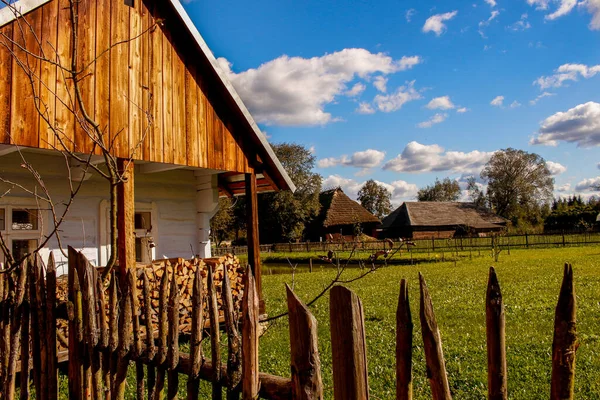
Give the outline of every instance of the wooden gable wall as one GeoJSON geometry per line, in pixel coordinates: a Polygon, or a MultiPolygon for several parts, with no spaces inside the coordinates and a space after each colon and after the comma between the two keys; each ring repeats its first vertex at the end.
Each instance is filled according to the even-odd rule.
{"type": "MultiPolygon", "coordinates": [[[[119,157],[128,157],[132,149],[136,149],[134,159],[183,165],[227,171],[250,172],[252,168],[246,155],[252,153],[251,145],[246,142],[247,133],[236,114],[218,92],[220,88],[212,83],[217,78],[191,36],[168,3],[160,0],[134,0],[134,7],[125,6],[124,0],[80,0],[79,5],[79,29],[77,67],[85,70],[81,83],[81,94],[88,113],[114,141],[113,153],[119,157]]],[[[39,95],[41,111],[51,123],[58,127],[64,136],[62,141],[72,150],[89,154],[93,144],[70,110],[74,104],[74,87],[60,67],[26,54],[20,47],[26,48],[32,53],[54,59],[57,55],[65,67],[70,67],[72,44],[69,0],[53,0],[0,29],[0,143],[48,149],[60,147],[44,118],[40,118],[33,98],[39,95]],[[27,63],[39,78],[34,81],[35,92],[31,90],[31,83],[19,62],[27,63]]],[[[77,115],[81,118],[81,110],[76,109],[77,115]]]]}

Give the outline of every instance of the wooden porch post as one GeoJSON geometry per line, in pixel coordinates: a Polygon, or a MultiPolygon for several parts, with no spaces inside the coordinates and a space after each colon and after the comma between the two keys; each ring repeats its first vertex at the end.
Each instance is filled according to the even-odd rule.
{"type": "Polygon", "coordinates": [[[136,261],[135,246],[135,222],[134,177],[134,164],[132,160],[119,158],[117,162],[119,171],[127,180],[119,184],[117,188],[117,204],[118,202],[117,212],[118,250],[119,271],[121,282],[125,282],[127,275],[127,269],[131,268],[135,268],[136,261]]]}
{"type": "Polygon", "coordinates": [[[246,214],[247,212],[247,230],[248,252],[248,260],[255,278],[259,301],[259,311],[261,314],[265,312],[265,307],[262,289],[262,284],[260,258],[259,234],[258,229],[258,213],[256,172],[255,171],[245,174],[246,214]]]}

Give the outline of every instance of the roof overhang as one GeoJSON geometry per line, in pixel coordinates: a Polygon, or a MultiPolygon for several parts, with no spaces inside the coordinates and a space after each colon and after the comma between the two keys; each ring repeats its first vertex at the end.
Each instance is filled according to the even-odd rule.
{"type": "MultiPolygon", "coordinates": [[[[252,143],[260,150],[250,162],[257,174],[270,176],[271,190],[288,190],[295,191],[296,187],[278,159],[265,136],[258,126],[231,83],[220,67],[216,59],[180,2],[176,0],[168,0],[176,14],[196,43],[198,49],[205,58],[210,68],[215,74],[229,106],[239,111],[239,120],[245,127],[244,131],[248,132],[252,143]]],[[[19,0],[0,9],[0,27],[16,20],[18,16],[24,15],[53,0],[19,0]]],[[[249,154],[245,155],[250,158],[249,154]]]]}

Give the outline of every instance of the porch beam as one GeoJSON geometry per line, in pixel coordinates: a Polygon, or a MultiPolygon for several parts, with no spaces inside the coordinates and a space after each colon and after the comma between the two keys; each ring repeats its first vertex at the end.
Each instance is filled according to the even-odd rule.
{"type": "Polygon", "coordinates": [[[134,185],[134,164],[132,160],[118,158],[117,164],[120,174],[126,179],[117,185],[117,219],[118,241],[118,255],[120,278],[124,283],[127,275],[127,270],[136,266],[135,242],[135,208],[134,185]]]}
{"type": "Polygon", "coordinates": [[[245,174],[245,187],[246,203],[247,225],[248,260],[255,278],[259,301],[259,311],[261,314],[265,312],[265,306],[262,289],[262,282],[260,258],[259,233],[258,226],[258,217],[257,184],[256,173],[253,171],[250,173],[245,174]]]}

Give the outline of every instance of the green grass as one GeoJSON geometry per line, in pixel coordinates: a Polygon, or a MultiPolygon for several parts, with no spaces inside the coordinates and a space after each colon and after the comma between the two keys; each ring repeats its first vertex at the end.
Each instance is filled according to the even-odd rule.
{"type": "MultiPolygon", "coordinates": [[[[400,278],[409,279],[413,319],[415,325],[413,351],[414,395],[418,399],[431,397],[426,377],[424,355],[418,318],[418,270],[423,273],[430,289],[441,334],[452,393],[456,399],[481,399],[487,396],[486,344],[485,335],[485,293],[489,266],[494,265],[498,273],[506,308],[509,399],[529,399],[548,398],[550,390],[551,354],[554,312],[561,281],[564,261],[573,263],[578,307],[578,334],[580,345],[577,355],[576,398],[600,399],[600,247],[581,247],[577,248],[532,250],[512,250],[510,257],[504,251],[496,264],[490,257],[464,258],[456,262],[429,263],[413,266],[390,266],[348,286],[360,296],[364,305],[371,394],[374,399],[392,399],[395,392],[395,314],[400,278]]],[[[282,318],[271,325],[260,341],[261,371],[289,377],[289,336],[286,318],[282,318]]],[[[326,398],[333,398],[328,299],[326,295],[311,308],[318,321],[319,347],[326,398]]],[[[291,275],[264,276],[263,287],[268,313],[273,316],[286,309],[284,283],[291,283],[291,275]]],[[[303,299],[308,300],[314,297],[333,276],[333,270],[323,270],[310,274],[295,274],[295,291],[303,299]]],[[[348,270],[348,277],[356,275],[358,270],[348,270]]]]}

